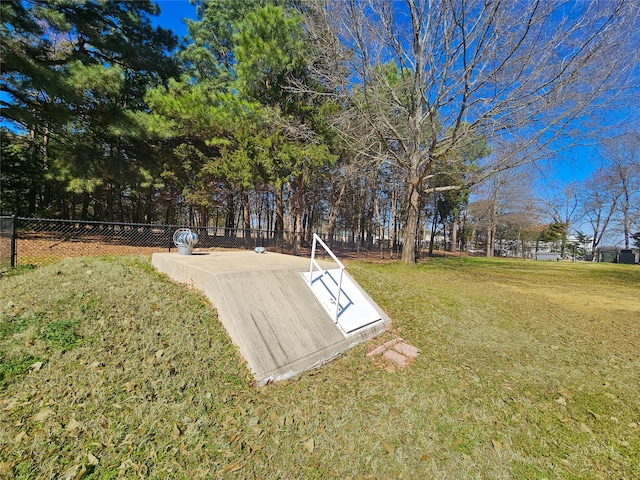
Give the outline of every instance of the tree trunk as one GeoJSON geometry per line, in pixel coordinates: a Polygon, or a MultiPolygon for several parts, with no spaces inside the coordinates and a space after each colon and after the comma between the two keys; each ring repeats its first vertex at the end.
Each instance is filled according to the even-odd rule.
{"type": "Polygon", "coordinates": [[[204,227],[206,227],[208,222],[207,213],[207,206],[205,205],[200,205],[199,208],[199,226],[204,227]]]}
{"type": "Polygon", "coordinates": [[[295,211],[294,216],[294,237],[293,254],[299,256],[301,255],[302,226],[303,202],[303,175],[299,175],[294,179],[295,191],[293,197],[293,206],[295,211]]]}
{"type": "Polygon", "coordinates": [[[332,203],[330,212],[329,214],[327,231],[329,238],[329,244],[332,245],[334,239],[335,233],[336,222],[338,214],[343,198],[345,192],[346,182],[343,182],[339,192],[336,200],[332,203]]]}
{"type": "Polygon", "coordinates": [[[249,197],[248,192],[244,191],[242,196],[243,200],[243,225],[244,229],[243,233],[245,239],[250,237],[251,220],[250,219],[250,210],[249,197]]]}
{"type": "Polygon", "coordinates": [[[120,193],[120,189],[118,189],[117,201],[119,213],[118,214],[118,218],[120,223],[124,223],[124,209],[122,196],[120,193]]]}
{"type": "Polygon", "coordinates": [[[491,259],[494,255],[494,251],[495,229],[493,224],[492,222],[488,225],[487,230],[487,235],[486,256],[491,259]]]}
{"type": "Polygon", "coordinates": [[[275,229],[276,251],[281,252],[282,248],[284,229],[284,209],[283,186],[276,186],[274,190],[275,200],[276,204],[275,219],[275,229]]]}
{"type": "Polygon", "coordinates": [[[455,219],[451,222],[450,241],[450,249],[448,249],[452,252],[457,252],[458,250],[458,223],[457,219],[455,219]]]}
{"type": "Polygon", "coordinates": [[[631,223],[629,210],[630,210],[631,199],[627,188],[626,181],[624,187],[623,197],[624,201],[621,208],[623,221],[622,220],[623,228],[624,240],[625,248],[627,251],[630,247],[630,240],[631,234],[630,227],[631,223]]]}
{"type": "Polygon", "coordinates": [[[367,206],[366,219],[366,251],[372,250],[373,246],[374,228],[374,221],[373,223],[375,208],[375,204],[377,185],[376,179],[369,182],[370,192],[370,196],[369,201],[367,206]]]}
{"type": "Polygon", "coordinates": [[[227,195],[227,205],[225,223],[225,236],[232,236],[235,225],[235,208],[233,192],[229,192],[227,195]]]}
{"type": "Polygon", "coordinates": [[[491,204],[491,210],[489,214],[489,217],[487,229],[487,239],[486,256],[491,259],[494,255],[494,246],[497,223],[498,195],[498,191],[495,187],[492,193],[491,204]]]}
{"type": "Polygon", "coordinates": [[[391,207],[391,242],[392,252],[395,253],[397,252],[397,234],[398,230],[397,219],[397,190],[394,185],[392,192],[391,207]]]}
{"type": "Polygon", "coordinates": [[[414,182],[409,182],[408,186],[405,222],[403,230],[403,246],[401,258],[402,263],[409,265],[415,264],[416,260],[416,245],[418,222],[418,216],[420,201],[419,185],[414,182]]]}
{"type": "MultiPolygon", "coordinates": [[[[432,220],[430,237],[429,246],[429,256],[433,256],[433,253],[435,237],[438,221],[438,214],[437,209],[434,209],[434,214],[432,220]]],[[[438,196],[434,196],[435,199],[438,196]]]]}

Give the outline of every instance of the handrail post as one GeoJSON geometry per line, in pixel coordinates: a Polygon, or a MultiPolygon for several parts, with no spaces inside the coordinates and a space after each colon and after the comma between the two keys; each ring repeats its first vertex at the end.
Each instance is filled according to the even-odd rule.
{"type": "Polygon", "coordinates": [[[309,277],[309,284],[311,287],[313,270],[314,263],[322,272],[322,269],[315,260],[316,248],[316,244],[319,243],[321,247],[325,250],[339,267],[340,271],[340,276],[338,282],[338,291],[336,297],[336,307],[333,320],[337,323],[340,307],[340,300],[342,288],[343,275],[345,268],[341,261],[340,261],[330,249],[316,233],[313,233],[313,239],[311,257],[309,277]]]}
{"type": "Polygon", "coordinates": [[[314,232],[313,237],[313,239],[311,257],[310,267],[309,274],[309,284],[310,286],[312,282],[313,266],[315,260],[316,244],[316,235],[314,232]]]}
{"type": "Polygon", "coordinates": [[[338,320],[339,311],[340,307],[340,299],[342,288],[342,281],[343,277],[344,267],[340,269],[340,275],[338,287],[338,291],[336,299],[336,308],[334,321],[337,322],[338,320]]]}

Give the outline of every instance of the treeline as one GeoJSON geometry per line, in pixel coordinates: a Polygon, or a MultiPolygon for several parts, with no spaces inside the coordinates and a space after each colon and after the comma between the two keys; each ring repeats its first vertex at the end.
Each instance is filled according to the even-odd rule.
{"type": "Polygon", "coordinates": [[[149,1],[12,0],[2,2],[2,159],[0,213],[53,218],[192,225],[293,232],[297,250],[313,231],[345,236],[371,249],[376,241],[404,245],[403,260],[415,261],[415,245],[440,234],[452,250],[470,241],[476,228],[466,223],[471,187],[501,172],[538,160],[571,121],[601,97],[592,91],[589,102],[579,97],[585,75],[594,78],[593,65],[601,71],[603,92],[622,77],[610,74],[624,57],[605,61],[611,29],[625,22],[624,8],[611,12],[579,5],[575,15],[559,18],[553,8],[529,9],[527,28],[519,27],[523,12],[513,8],[493,14],[483,2],[443,3],[431,9],[419,2],[393,3],[256,0],[197,0],[197,20],[188,21],[188,36],[180,42],[171,32],[150,24],[159,7],[149,1]],[[562,34],[597,25],[584,49],[567,48],[562,71],[535,69],[544,61],[541,40],[555,45],[562,34]],[[459,22],[464,14],[479,21],[474,26],[459,22]],[[535,121],[547,124],[544,137],[535,130],[535,121]],[[531,71],[516,84],[509,75],[531,71]],[[564,98],[570,110],[557,114],[564,98]],[[556,22],[557,32],[547,26],[550,19],[556,22]]]}

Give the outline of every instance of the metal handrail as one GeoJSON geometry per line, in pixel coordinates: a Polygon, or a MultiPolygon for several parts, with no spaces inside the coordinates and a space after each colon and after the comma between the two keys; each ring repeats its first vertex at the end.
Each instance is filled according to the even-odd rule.
{"type": "Polygon", "coordinates": [[[325,271],[318,263],[315,259],[316,247],[318,242],[340,268],[340,274],[338,284],[338,291],[336,297],[336,308],[333,320],[337,323],[339,314],[340,302],[340,297],[342,289],[342,281],[345,268],[341,261],[339,260],[331,250],[318,235],[314,232],[313,239],[309,276],[309,284],[311,287],[312,281],[312,277],[314,270],[314,265],[323,275],[325,271]]]}

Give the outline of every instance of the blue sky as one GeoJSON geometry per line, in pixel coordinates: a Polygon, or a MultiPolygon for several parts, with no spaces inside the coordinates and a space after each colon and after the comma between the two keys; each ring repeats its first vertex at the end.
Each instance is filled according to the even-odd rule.
{"type": "Polygon", "coordinates": [[[186,26],[183,20],[186,18],[196,19],[196,10],[194,6],[190,4],[189,0],[155,0],[161,10],[160,16],[152,19],[153,24],[173,30],[178,37],[182,37],[187,33],[186,26]]]}

